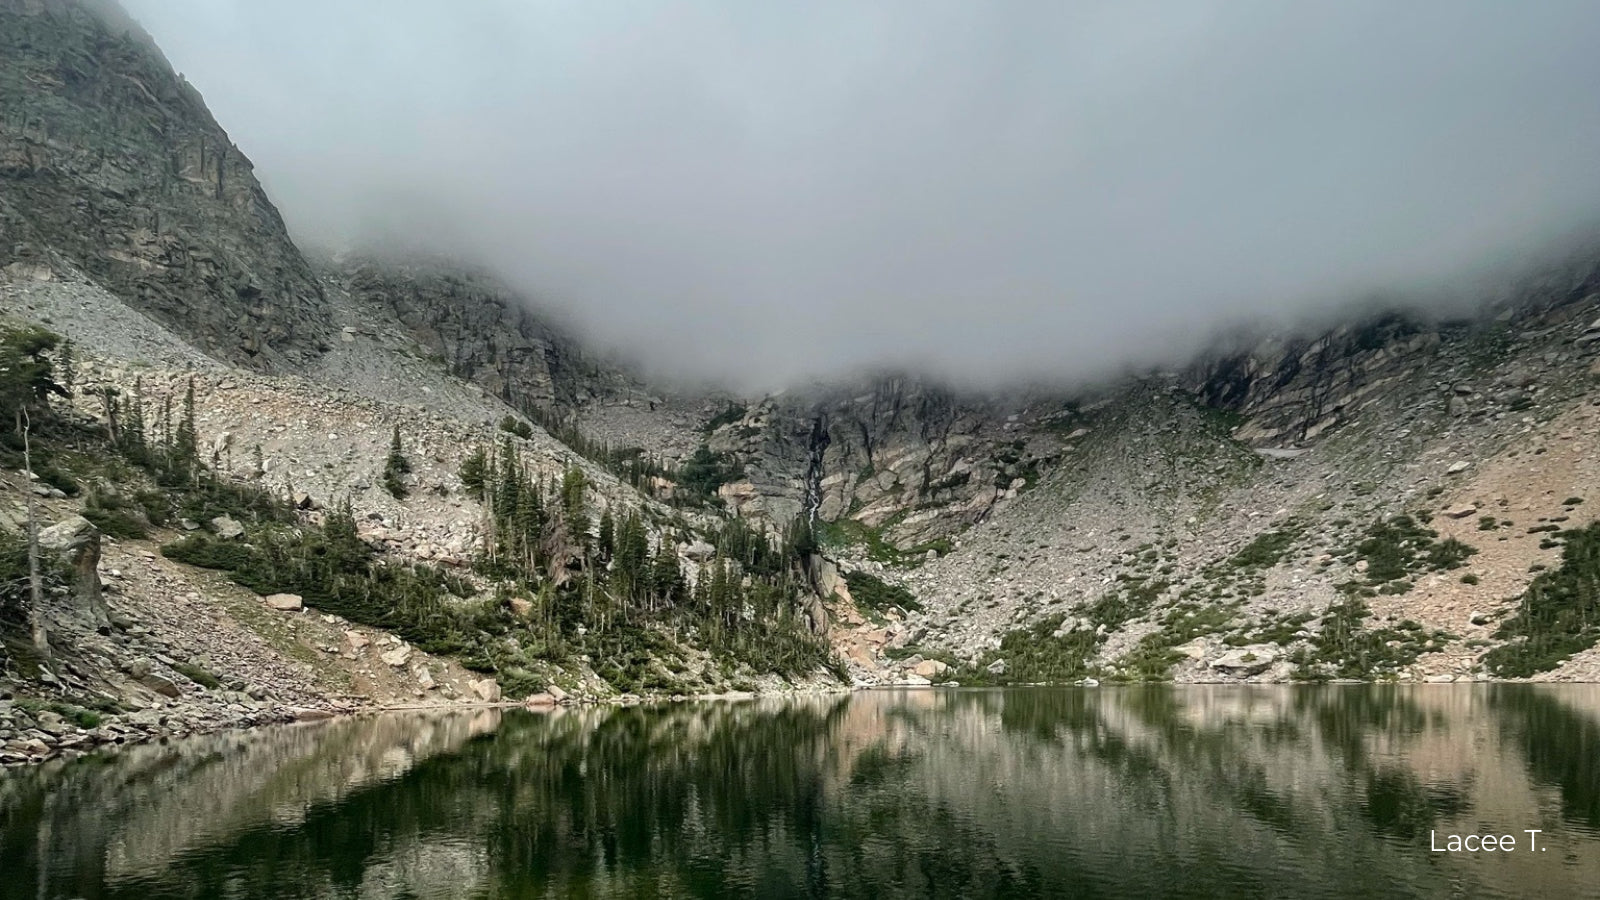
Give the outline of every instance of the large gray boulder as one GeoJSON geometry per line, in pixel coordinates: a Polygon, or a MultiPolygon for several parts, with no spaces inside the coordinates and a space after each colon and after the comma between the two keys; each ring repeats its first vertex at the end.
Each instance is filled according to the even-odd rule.
{"type": "Polygon", "coordinates": [[[1212,668],[1225,674],[1237,676],[1249,676],[1261,673],[1272,666],[1278,659],[1280,654],[1277,648],[1269,645],[1253,645],[1234,650],[1219,657],[1209,664],[1212,668]]]}
{"type": "Polygon", "coordinates": [[[103,599],[103,588],[97,571],[101,555],[101,534],[93,523],[81,516],[75,515],[55,525],[42,529],[37,536],[41,553],[55,557],[72,572],[73,613],[94,628],[110,628],[109,614],[103,599]]]}

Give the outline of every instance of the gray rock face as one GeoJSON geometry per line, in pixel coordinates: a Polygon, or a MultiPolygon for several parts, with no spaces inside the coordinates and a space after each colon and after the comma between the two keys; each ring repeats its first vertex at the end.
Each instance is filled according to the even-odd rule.
{"type": "Polygon", "coordinates": [[[1269,645],[1254,645],[1233,650],[1210,662],[1210,666],[1217,671],[1238,676],[1248,676],[1258,674],[1267,670],[1278,660],[1280,653],[1278,649],[1269,645]]]}
{"type": "Polygon", "coordinates": [[[745,479],[725,486],[720,494],[730,507],[741,514],[757,514],[782,525],[813,511],[820,520],[853,519],[870,528],[885,528],[888,541],[907,551],[932,539],[949,536],[985,517],[1060,458],[1065,440],[1054,430],[1020,428],[1016,404],[958,395],[908,378],[886,377],[868,383],[813,394],[768,398],[747,411],[742,420],[720,426],[707,440],[711,450],[737,457],[745,471],[745,479]]]}
{"type": "Polygon", "coordinates": [[[328,329],[321,290],[252,171],[252,165],[209,114],[199,93],[175,73],[145,33],[112,6],[75,0],[0,0],[0,108],[8,112],[0,118],[0,269],[33,275],[82,273],[218,357],[262,368],[287,367],[296,359],[317,351],[328,329]]]}
{"type": "MultiPolygon", "coordinates": [[[[566,407],[590,400],[628,392],[637,386],[621,372],[586,354],[579,343],[532,312],[529,301],[487,276],[441,265],[432,267],[382,260],[362,263],[341,274],[353,299],[398,320],[414,341],[444,360],[452,373],[472,381],[515,406],[566,407]]],[[[343,337],[353,342],[359,336],[346,333],[343,337]]]]}
{"type": "Polygon", "coordinates": [[[101,553],[100,532],[91,522],[81,516],[75,515],[58,524],[42,529],[37,537],[42,551],[58,556],[73,573],[73,595],[75,612],[94,628],[109,627],[111,621],[103,599],[103,589],[98,570],[101,553]]]}
{"type": "Polygon", "coordinates": [[[290,612],[297,612],[303,609],[303,600],[301,595],[281,593],[267,596],[262,600],[268,607],[279,611],[290,612]]]}
{"type": "Polygon", "coordinates": [[[172,698],[182,697],[182,691],[174,681],[162,675],[152,672],[148,672],[137,680],[146,687],[165,697],[172,698]]]}

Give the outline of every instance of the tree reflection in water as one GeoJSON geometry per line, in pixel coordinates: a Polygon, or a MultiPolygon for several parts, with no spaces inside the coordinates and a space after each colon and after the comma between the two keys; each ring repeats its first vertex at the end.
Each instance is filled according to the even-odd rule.
{"type": "Polygon", "coordinates": [[[1488,686],[1173,687],[890,692],[806,698],[559,711],[390,716],[203,739],[0,776],[0,897],[493,897],[556,896],[943,897],[1004,896],[1508,896],[1593,894],[1600,877],[1600,694],[1590,687],[1488,686]],[[1429,833],[1487,830],[1542,828],[1552,853],[1449,858],[1428,851],[1429,833]]]}

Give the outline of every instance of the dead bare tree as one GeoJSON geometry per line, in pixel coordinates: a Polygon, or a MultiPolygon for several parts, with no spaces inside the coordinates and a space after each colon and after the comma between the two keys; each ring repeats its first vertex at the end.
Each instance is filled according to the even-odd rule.
{"type": "Polygon", "coordinates": [[[17,426],[23,441],[24,466],[27,483],[25,487],[27,499],[27,547],[30,587],[30,601],[28,620],[33,645],[42,662],[47,664],[53,659],[44,618],[43,583],[39,559],[38,522],[36,495],[33,489],[34,473],[31,463],[31,417],[25,407],[18,411],[17,426]]]}

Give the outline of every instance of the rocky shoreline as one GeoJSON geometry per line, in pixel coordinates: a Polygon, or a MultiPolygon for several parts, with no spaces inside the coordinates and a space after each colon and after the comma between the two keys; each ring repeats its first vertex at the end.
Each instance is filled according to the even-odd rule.
{"type": "Polygon", "coordinates": [[[293,706],[255,700],[240,692],[228,692],[211,704],[176,699],[130,712],[93,716],[94,722],[81,718],[87,711],[67,709],[67,704],[35,698],[0,699],[0,769],[41,764],[55,760],[70,761],[95,752],[224,732],[399,712],[438,712],[496,709],[552,710],[559,707],[621,705],[717,700],[738,700],[811,693],[849,693],[850,687],[800,687],[787,691],[684,695],[642,695],[626,694],[604,697],[571,695],[552,684],[548,690],[518,702],[484,701],[378,704],[358,699],[335,699],[317,706],[293,706]]]}

